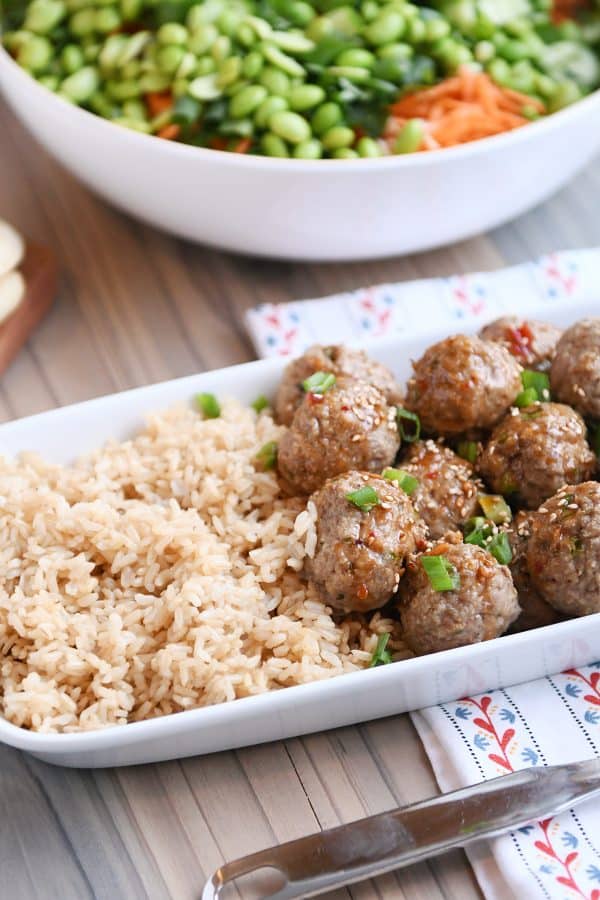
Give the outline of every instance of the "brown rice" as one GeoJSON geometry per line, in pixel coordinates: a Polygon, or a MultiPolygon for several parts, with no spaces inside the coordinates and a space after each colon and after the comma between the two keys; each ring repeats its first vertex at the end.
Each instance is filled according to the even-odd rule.
{"type": "Polygon", "coordinates": [[[406,655],[394,623],[377,614],[368,623],[358,618],[335,622],[329,609],[301,579],[302,560],[315,546],[314,508],[297,498],[282,498],[275,474],[257,470],[253,458],[264,443],[277,440],[283,431],[266,412],[258,415],[234,401],[225,401],[220,419],[204,420],[191,409],[177,408],[149,418],[146,429],[131,441],[112,443],[70,467],[52,465],[29,453],[16,461],[0,460],[0,607],[1,713],[14,724],[43,732],[70,732],[98,728],[194,708],[332,676],[364,667],[370,661],[379,633],[392,630],[391,648],[400,656],[406,655]]]}

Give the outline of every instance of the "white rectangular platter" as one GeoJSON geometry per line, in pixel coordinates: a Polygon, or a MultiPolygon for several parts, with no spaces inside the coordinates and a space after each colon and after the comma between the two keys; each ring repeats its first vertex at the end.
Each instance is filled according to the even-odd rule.
{"type": "MultiPolygon", "coordinates": [[[[279,739],[396,714],[529,680],[600,659],[600,613],[532,631],[313,683],[287,688],[218,705],[91,732],[45,735],[21,729],[0,718],[0,740],[50,763],[76,767],[99,767],[137,764],[207,753],[279,739]]],[[[153,385],[44,413],[0,426],[0,453],[10,456],[25,450],[35,450],[52,461],[65,463],[97,447],[110,438],[125,439],[142,426],[146,413],[191,399],[199,390],[232,396],[249,403],[260,394],[273,395],[285,359],[256,362],[153,385]]],[[[390,338],[367,347],[371,354],[392,368],[402,383],[410,376],[410,362],[446,333],[433,329],[424,334],[390,338]]],[[[537,310],[527,310],[527,315],[565,325],[599,312],[600,304],[554,307],[551,303],[537,310]]],[[[480,325],[457,324],[457,331],[473,331],[480,325]]],[[[518,307],[518,298],[508,298],[514,307],[518,307]]]]}

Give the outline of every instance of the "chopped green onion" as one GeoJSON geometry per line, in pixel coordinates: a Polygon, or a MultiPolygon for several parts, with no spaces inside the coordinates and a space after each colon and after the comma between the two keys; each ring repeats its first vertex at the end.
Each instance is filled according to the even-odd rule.
{"type": "Polygon", "coordinates": [[[318,371],[302,382],[302,386],[305,392],[316,394],[323,394],[331,388],[336,383],[336,376],[330,372],[318,371]]]}
{"type": "Polygon", "coordinates": [[[508,537],[506,533],[507,532],[499,531],[492,539],[486,549],[493,555],[500,564],[507,565],[512,561],[512,551],[508,537]]]}
{"type": "Polygon", "coordinates": [[[250,404],[257,414],[269,406],[269,402],[265,395],[260,395],[250,404]]]}
{"type": "Polygon", "coordinates": [[[517,395],[514,402],[516,407],[523,408],[533,405],[539,400],[537,391],[533,388],[528,388],[517,395]]]}
{"type": "Polygon", "coordinates": [[[262,466],[265,471],[275,467],[277,460],[277,443],[274,441],[269,441],[258,452],[255,458],[262,466]]]}
{"type": "Polygon", "coordinates": [[[375,667],[381,665],[392,663],[392,657],[390,652],[386,648],[390,637],[390,633],[383,633],[378,638],[377,645],[368,667],[375,667]]]}
{"type": "Polygon", "coordinates": [[[363,512],[369,512],[371,509],[380,504],[380,499],[375,489],[368,485],[346,494],[346,499],[363,512]]]}
{"type": "Polygon", "coordinates": [[[210,393],[199,393],[196,397],[196,401],[199,408],[206,418],[218,418],[221,414],[221,407],[215,395],[210,393]]]}
{"type": "Polygon", "coordinates": [[[465,543],[479,546],[491,553],[498,562],[502,564],[507,565],[512,561],[512,550],[506,532],[498,531],[494,523],[481,517],[477,517],[469,521],[475,526],[465,535],[465,543]]]}
{"type": "Polygon", "coordinates": [[[457,446],[457,454],[462,458],[472,463],[475,463],[478,452],[478,444],[474,441],[461,441],[457,446]]]}
{"type": "Polygon", "coordinates": [[[525,369],[521,374],[521,380],[525,391],[532,389],[536,391],[537,399],[541,401],[550,401],[550,382],[549,377],[546,373],[525,369]]]}
{"type": "Polygon", "coordinates": [[[484,524],[474,528],[465,535],[465,543],[479,546],[485,549],[493,536],[493,525],[485,520],[483,520],[484,524]]]}
{"type": "Polygon", "coordinates": [[[413,443],[419,440],[421,432],[421,424],[418,415],[401,407],[397,407],[397,421],[401,439],[407,443],[413,443]],[[413,427],[412,430],[407,431],[404,424],[406,422],[411,422],[413,427]]]}
{"type": "Polygon", "coordinates": [[[479,503],[487,519],[491,520],[495,524],[509,523],[512,519],[512,513],[510,508],[504,499],[501,495],[493,495],[479,494],[478,499],[479,503]]]}
{"type": "Polygon", "coordinates": [[[445,556],[441,555],[435,556],[421,556],[421,563],[432,587],[437,592],[456,590],[460,587],[460,576],[457,570],[445,556]]]}
{"type": "Polygon", "coordinates": [[[384,478],[397,484],[408,496],[412,495],[419,484],[419,482],[417,478],[400,469],[390,468],[386,468],[382,473],[384,478]]]}

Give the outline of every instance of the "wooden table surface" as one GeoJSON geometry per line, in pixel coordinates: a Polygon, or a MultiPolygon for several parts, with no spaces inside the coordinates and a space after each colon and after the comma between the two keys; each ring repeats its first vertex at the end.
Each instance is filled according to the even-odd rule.
{"type": "MultiPolygon", "coordinates": [[[[0,418],[5,420],[138,385],[251,359],[254,355],[243,326],[243,310],[263,300],[278,301],[330,293],[370,283],[493,268],[557,249],[600,244],[600,161],[544,206],[489,235],[434,252],[383,262],[321,265],[291,264],[233,257],[177,240],[142,225],[113,210],[66,174],[30,139],[0,102],[0,216],[12,221],[31,238],[53,247],[61,261],[62,279],[57,305],[0,382],[0,418]]],[[[176,762],[115,770],[79,771],[53,768],[6,747],[0,750],[0,896],[18,900],[198,898],[205,878],[222,862],[267,846],[435,793],[435,779],[407,715],[280,743],[176,762]]],[[[473,900],[481,896],[463,853],[330,894],[329,898],[407,898],[473,900]]]]}

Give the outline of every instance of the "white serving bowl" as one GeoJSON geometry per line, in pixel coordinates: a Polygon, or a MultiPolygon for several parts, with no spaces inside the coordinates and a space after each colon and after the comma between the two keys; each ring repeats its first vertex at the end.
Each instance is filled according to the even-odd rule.
{"type": "Polygon", "coordinates": [[[459,240],[496,226],[527,210],[557,190],[600,150],[600,91],[550,117],[508,134],[441,151],[379,159],[302,161],[247,156],[187,146],[132,132],[73,106],[38,84],[0,48],[0,86],[15,112],[45,148],[85,184],[119,208],[151,224],[191,240],[249,254],[308,260],[356,260],[418,251],[459,240]]]}

